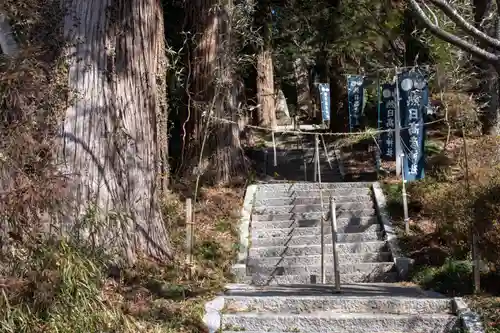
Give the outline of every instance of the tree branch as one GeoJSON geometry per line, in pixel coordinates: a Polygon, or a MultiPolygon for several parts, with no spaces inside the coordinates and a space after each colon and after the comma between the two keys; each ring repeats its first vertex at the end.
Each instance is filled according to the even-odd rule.
{"type": "Polygon", "coordinates": [[[443,0],[429,0],[437,7],[456,24],[472,37],[477,39],[494,47],[500,49],[500,41],[496,39],[489,36],[475,27],[474,25],[470,23],[461,16],[447,1],[443,0]]]}
{"type": "Polygon", "coordinates": [[[8,19],[7,15],[3,12],[0,11],[0,48],[3,53],[4,54],[10,57],[16,56],[19,52],[19,48],[17,43],[14,38],[8,19]]]}
{"type": "Polygon", "coordinates": [[[467,52],[472,54],[477,57],[494,64],[497,65],[499,60],[498,56],[474,45],[459,37],[448,32],[434,24],[427,16],[422,9],[416,0],[408,0],[411,7],[414,11],[418,19],[435,35],[439,38],[467,52]]]}

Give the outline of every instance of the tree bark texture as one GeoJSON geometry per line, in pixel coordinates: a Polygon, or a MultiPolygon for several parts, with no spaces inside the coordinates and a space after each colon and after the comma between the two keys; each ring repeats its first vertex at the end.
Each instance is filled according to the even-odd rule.
{"type": "Polygon", "coordinates": [[[305,64],[302,58],[297,58],[294,63],[294,66],[296,81],[298,112],[300,116],[305,116],[311,119],[315,117],[315,113],[312,104],[311,91],[309,83],[310,82],[309,73],[305,64]]]}
{"type": "Polygon", "coordinates": [[[256,13],[256,22],[257,28],[261,30],[262,43],[259,47],[257,55],[257,99],[259,107],[259,117],[258,121],[261,126],[266,127],[276,128],[277,124],[276,119],[276,101],[274,87],[274,72],[272,54],[272,15],[270,2],[266,0],[258,2],[256,13]]]}
{"type": "Polygon", "coordinates": [[[19,47],[15,39],[10,26],[7,15],[4,12],[0,11],[0,54],[4,54],[10,57],[16,56],[19,52],[19,47]]]}
{"type": "Polygon", "coordinates": [[[165,63],[163,17],[159,0],[66,0],[65,37],[70,41],[69,58],[69,85],[74,93],[72,105],[67,109],[62,127],[60,161],[64,168],[74,178],[75,214],[68,222],[71,228],[85,214],[96,209],[99,223],[92,226],[84,226],[82,233],[100,245],[120,250],[123,257],[132,263],[140,254],[163,260],[171,258],[170,245],[166,229],[157,205],[158,187],[158,172],[164,167],[161,160],[166,149],[165,108],[165,63]]]}
{"type": "Polygon", "coordinates": [[[189,4],[188,12],[191,29],[195,33],[191,53],[188,83],[189,104],[186,120],[190,139],[188,156],[193,163],[198,164],[201,155],[201,170],[197,171],[202,173],[206,181],[217,184],[229,183],[232,177],[239,174],[247,168],[240,142],[240,129],[238,123],[237,99],[240,92],[238,83],[234,73],[234,47],[231,35],[231,2],[222,2],[218,0],[195,0],[189,4]],[[225,122],[220,119],[225,119],[232,122],[225,122]]]}

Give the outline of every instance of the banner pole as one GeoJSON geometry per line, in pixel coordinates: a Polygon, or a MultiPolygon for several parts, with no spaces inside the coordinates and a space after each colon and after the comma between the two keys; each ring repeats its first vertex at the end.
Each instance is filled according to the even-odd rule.
{"type": "MultiPolygon", "coordinates": [[[[404,217],[405,231],[405,235],[409,235],[410,231],[409,222],[409,215],[408,204],[406,186],[406,180],[404,176],[404,170],[401,170],[402,180],[402,195],[403,203],[404,217]]],[[[404,154],[402,153],[400,158],[404,158],[404,154]]]]}
{"type": "Polygon", "coordinates": [[[349,132],[352,132],[352,128],[351,113],[351,108],[349,96],[349,79],[350,75],[347,75],[346,78],[347,84],[347,88],[348,110],[349,128],[350,129],[349,132]]]}
{"type": "Polygon", "coordinates": [[[401,153],[402,155],[401,138],[401,129],[400,98],[399,90],[398,71],[398,67],[395,67],[395,84],[396,96],[395,127],[395,145],[396,167],[396,176],[400,176],[402,168],[402,160],[401,153]]]}

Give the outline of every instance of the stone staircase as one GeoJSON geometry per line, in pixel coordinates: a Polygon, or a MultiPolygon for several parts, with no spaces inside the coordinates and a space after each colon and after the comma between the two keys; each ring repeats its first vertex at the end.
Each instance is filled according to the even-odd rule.
{"type": "MultiPolygon", "coordinates": [[[[301,138],[295,135],[284,135],[277,138],[276,158],[277,166],[274,165],[274,149],[269,141],[266,146],[259,149],[246,150],[246,154],[251,157],[255,164],[255,168],[260,175],[264,175],[267,183],[287,181],[314,181],[315,168],[314,159],[315,147],[314,136],[308,136],[301,138]]],[[[343,168],[339,156],[340,152],[327,143],[328,148],[326,152],[321,142],[319,144],[320,168],[321,177],[323,182],[339,182],[343,180],[343,168]]]]}
{"type": "MultiPolygon", "coordinates": [[[[266,187],[261,186],[255,194],[251,219],[250,232],[251,245],[249,249],[246,265],[236,269],[234,273],[244,281],[259,284],[290,284],[320,282],[321,266],[321,215],[327,216],[329,212],[329,199],[332,195],[337,203],[337,212],[339,267],[342,283],[363,282],[391,282],[397,279],[391,254],[382,236],[369,188],[363,183],[358,188],[354,182],[348,189],[340,187],[339,183],[323,184],[326,189],[323,193],[323,208],[321,208],[318,186],[313,184],[313,190],[306,191],[294,190],[289,192],[287,184],[266,187]],[[338,188],[327,188],[334,186],[338,188]]],[[[327,283],[333,283],[333,264],[332,233],[330,221],[323,221],[325,234],[326,278],[327,283]]]]}
{"type": "Polygon", "coordinates": [[[239,283],[229,285],[219,305],[218,332],[279,333],[305,332],[310,333],[397,333],[427,333],[452,332],[460,327],[460,322],[454,312],[452,299],[414,287],[403,286],[395,283],[399,278],[385,232],[374,205],[372,190],[368,183],[328,183],[322,185],[324,204],[322,208],[317,184],[311,183],[256,184],[254,193],[247,193],[242,222],[242,250],[237,264],[232,267],[239,283]],[[321,215],[328,213],[330,195],[335,198],[337,209],[339,268],[341,281],[341,293],[334,293],[334,283],[332,238],[330,222],[325,222],[325,243],[326,285],[321,284],[321,215]]]}

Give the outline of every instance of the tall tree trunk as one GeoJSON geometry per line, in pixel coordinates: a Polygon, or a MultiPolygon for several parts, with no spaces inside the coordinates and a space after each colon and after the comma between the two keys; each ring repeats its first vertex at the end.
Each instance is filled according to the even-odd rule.
{"type": "Polygon", "coordinates": [[[165,106],[164,68],[165,64],[163,18],[159,0],[66,0],[65,35],[71,43],[69,65],[69,86],[75,94],[72,106],[67,109],[62,130],[60,160],[66,171],[74,176],[75,214],[69,222],[71,227],[83,214],[96,210],[100,223],[81,231],[95,242],[108,247],[116,247],[130,263],[135,261],[140,254],[163,260],[171,258],[170,245],[164,222],[157,206],[157,173],[161,167],[161,156],[166,146],[162,117],[165,118],[165,106]]]}
{"type": "Polygon", "coordinates": [[[259,46],[257,57],[257,98],[259,106],[259,117],[258,121],[261,126],[275,128],[277,124],[276,119],[276,101],[274,87],[274,74],[272,54],[272,11],[270,2],[269,0],[258,1],[256,13],[256,22],[257,28],[261,29],[262,45],[259,46]]]}
{"type": "Polygon", "coordinates": [[[312,119],[315,117],[315,112],[313,112],[311,93],[311,89],[309,84],[310,80],[309,76],[309,72],[305,63],[302,58],[297,58],[294,62],[294,66],[296,81],[297,98],[298,114],[301,116],[307,116],[307,118],[312,119]]]}
{"type": "Polygon", "coordinates": [[[192,30],[196,33],[195,42],[190,61],[191,75],[188,83],[190,100],[188,120],[189,130],[191,134],[190,151],[190,156],[195,158],[194,163],[202,155],[202,171],[206,171],[206,180],[218,184],[229,183],[232,177],[246,170],[246,165],[240,142],[239,135],[237,104],[238,88],[234,72],[234,43],[231,37],[232,12],[232,1],[206,0],[196,0],[189,4],[189,13],[192,30]],[[226,119],[235,123],[227,123],[220,120],[226,119]]]}
{"type": "Polygon", "coordinates": [[[13,35],[12,30],[9,23],[7,15],[4,12],[0,11],[0,54],[4,54],[10,57],[15,56],[19,53],[19,48],[17,43],[13,35]]]}

